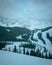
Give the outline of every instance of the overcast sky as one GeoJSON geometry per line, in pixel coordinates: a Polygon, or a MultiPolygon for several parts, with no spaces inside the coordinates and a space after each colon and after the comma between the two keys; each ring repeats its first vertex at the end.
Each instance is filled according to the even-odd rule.
{"type": "Polygon", "coordinates": [[[5,16],[3,17],[14,19],[18,19],[22,21],[27,21],[25,22],[29,21],[27,22],[34,21],[32,22],[37,21],[44,21],[42,20],[52,22],[52,0],[0,0],[0,16],[5,16]]]}

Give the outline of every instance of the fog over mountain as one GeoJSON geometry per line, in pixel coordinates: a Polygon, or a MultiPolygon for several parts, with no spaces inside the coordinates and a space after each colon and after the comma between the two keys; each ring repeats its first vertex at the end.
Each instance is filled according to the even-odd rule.
{"type": "Polygon", "coordinates": [[[50,26],[52,26],[52,1],[50,0],[36,0],[38,1],[34,0],[4,0],[6,1],[0,0],[0,17],[1,15],[0,20],[0,25],[4,26],[8,26],[12,27],[17,26],[27,27],[31,29],[34,29],[35,27],[38,28],[42,28],[50,26]],[[2,21],[3,21],[3,22],[2,23],[2,21]]]}

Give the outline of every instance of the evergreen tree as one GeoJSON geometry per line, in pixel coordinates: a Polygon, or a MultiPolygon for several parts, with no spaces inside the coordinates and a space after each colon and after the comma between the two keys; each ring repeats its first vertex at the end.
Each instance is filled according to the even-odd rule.
{"type": "Polygon", "coordinates": [[[52,59],[52,55],[49,51],[49,58],[47,59],[52,59]]]}
{"type": "Polygon", "coordinates": [[[38,57],[41,57],[41,52],[39,52],[38,55],[38,57]]]}
{"type": "Polygon", "coordinates": [[[42,58],[47,58],[47,52],[42,52],[42,58]]]}
{"type": "Polygon", "coordinates": [[[26,56],[27,55],[29,55],[29,52],[27,48],[26,56]]]}
{"type": "Polygon", "coordinates": [[[23,54],[25,54],[25,47],[23,47],[23,54]]]}
{"type": "Polygon", "coordinates": [[[44,58],[44,56],[43,51],[41,57],[44,58]]]}
{"type": "Polygon", "coordinates": [[[36,51],[36,55],[37,57],[40,51],[39,50],[39,47],[36,51]]]}
{"type": "Polygon", "coordinates": [[[13,52],[16,52],[17,48],[16,50],[16,46],[14,46],[13,52]]]}
{"type": "Polygon", "coordinates": [[[30,52],[30,55],[34,56],[35,54],[35,53],[32,49],[30,52]]]}
{"type": "Polygon", "coordinates": [[[49,52],[47,52],[47,57],[48,59],[52,59],[52,54],[49,52]]]}

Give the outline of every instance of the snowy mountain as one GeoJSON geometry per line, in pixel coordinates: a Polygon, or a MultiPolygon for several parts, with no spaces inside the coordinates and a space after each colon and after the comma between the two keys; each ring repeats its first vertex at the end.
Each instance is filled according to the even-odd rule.
{"type": "Polygon", "coordinates": [[[15,19],[6,18],[2,16],[0,16],[0,26],[9,27],[23,27],[27,28],[31,30],[33,30],[37,28],[41,29],[42,27],[42,29],[48,27],[52,26],[52,22],[48,21],[50,20],[45,21],[47,20],[31,20],[30,18],[30,21],[26,21],[18,19],[19,18],[15,19]],[[43,26],[43,24],[44,24],[44,25],[43,26]]]}
{"type": "MultiPolygon", "coordinates": [[[[27,28],[24,28],[24,27],[3,27],[3,26],[0,26],[0,35],[1,37],[0,37],[0,49],[2,49],[5,48],[5,50],[8,50],[9,51],[9,50],[14,52],[14,46],[16,48],[16,45],[19,53],[24,53],[23,47],[25,47],[26,50],[25,50],[26,51],[25,54],[29,51],[29,53],[28,54],[30,54],[31,53],[31,49],[33,51],[34,54],[34,51],[35,51],[36,55],[34,55],[39,57],[39,56],[42,57],[42,53],[43,53],[43,57],[45,55],[45,57],[44,58],[50,57],[52,59],[52,27],[48,27],[43,29],[35,29],[35,30],[31,30],[27,28]],[[9,46],[9,45],[7,45],[9,41],[9,43],[11,43],[11,40],[13,44],[9,46]],[[41,52],[41,55],[40,55],[41,52]],[[3,33],[3,32],[5,32],[3,33]],[[4,42],[6,42],[4,43],[4,42]],[[13,49],[11,50],[11,49],[13,49]],[[29,49],[27,50],[27,49],[29,49]],[[20,51],[20,50],[22,50],[20,51]],[[37,53],[37,52],[39,52],[37,53]],[[6,43],[6,44],[5,43],[6,43]],[[5,45],[4,44],[5,44],[5,45]],[[23,52],[22,52],[23,51],[23,52]],[[51,54],[51,55],[50,55],[51,54]]],[[[17,52],[15,51],[15,52],[17,52]]]]}

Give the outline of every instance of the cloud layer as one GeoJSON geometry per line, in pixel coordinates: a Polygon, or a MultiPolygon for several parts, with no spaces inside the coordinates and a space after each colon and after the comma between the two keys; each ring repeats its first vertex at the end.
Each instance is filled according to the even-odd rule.
{"type": "MultiPolygon", "coordinates": [[[[47,23],[48,25],[48,22],[50,26],[52,23],[52,1],[51,0],[47,1],[49,0],[36,0],[38,1],[34,0],[7,0],[3,1],[5,0],[0,0],[0,16],[6,17],[7,18],[16,19],[22,22],[25,22],[23,23],[29,25],[30,24],[32,26],[37,26],[41,24],[42,24],[42,21],[45,25],[47,23]],[[35,24],[32,24],[33,23],[35,24]]],[[[44,24],[43,26],[45,26],[44,24]]]]}

